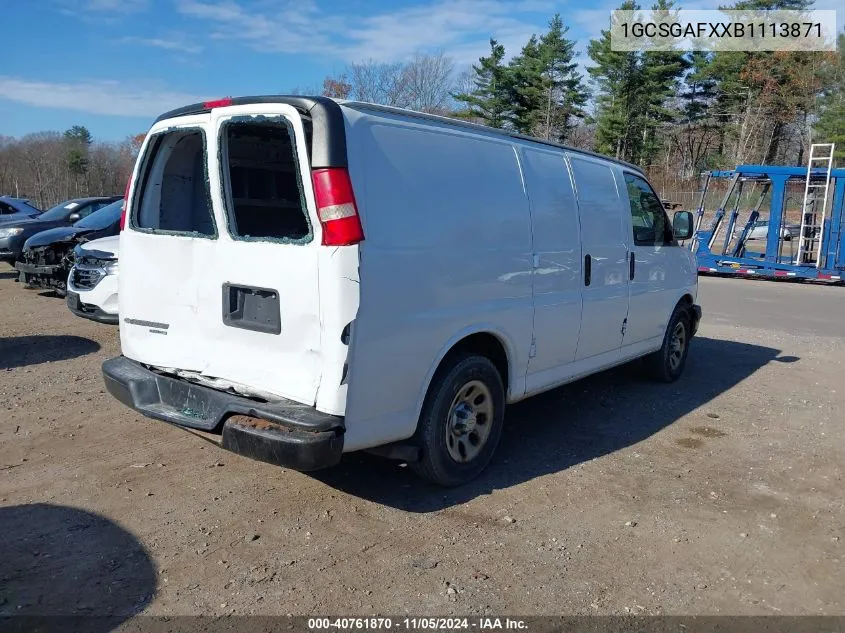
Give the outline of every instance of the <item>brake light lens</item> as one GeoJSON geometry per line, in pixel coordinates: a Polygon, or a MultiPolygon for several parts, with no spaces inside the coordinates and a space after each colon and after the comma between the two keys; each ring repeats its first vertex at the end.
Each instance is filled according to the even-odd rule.
{"type": "Polygon", "coordinates": [[[125,227],[127,214],[128,198],[132,180],[131,174],[126,185],[123,202],[119,226],[121,232],[125,227]]]}
{"type": "Polygon", "coordinates": [[[233,100],[230,96],[225,98],[208,101],[203,104],[205,109],[211,109],[219,107],[224,107],[232,105],[233,100]]]}
{"type": "Polygon", "coordinates": [[[329,246],[351,245],[361,242],[364,238],[363,230],[358,213],[350,178],[346,168],[326,168],[312,171],[312,176],[319,217],[323,230],[322,244],[329,246]]]}

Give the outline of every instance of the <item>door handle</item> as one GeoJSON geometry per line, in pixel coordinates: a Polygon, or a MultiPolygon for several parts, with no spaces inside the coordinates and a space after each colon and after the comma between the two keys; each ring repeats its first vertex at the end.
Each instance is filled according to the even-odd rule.
{"type": "Polygon", "coordinates": [[[584,258],[584,280],[585,286],[590,286],[591,280],[591,257],[588,253],[584,258]]]}
{"type": "Polygon", "coordinates": [[[629,271],[629,279],[633,281],[635,276],[635,255],[633,251],[630,252],[629,271]]]}

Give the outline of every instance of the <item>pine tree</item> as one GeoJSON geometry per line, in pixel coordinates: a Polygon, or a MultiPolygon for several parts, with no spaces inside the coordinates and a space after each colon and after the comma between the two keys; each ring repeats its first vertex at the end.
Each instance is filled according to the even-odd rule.
{"type": "Polygon", "coordinates": [[[71,142],[88,148],[93,142],[93,138],[89,130],[85,126],[75,125],[65,131],[64,135],[65,139],[71,142]]]}
{"type": "Polygon", "coordinates": [[[839,33],[837,40],[837,54],[830,80],[830,84],[819,102],[819,115],[816,124],[813,137],[814,142],[827,143],[836,143],[835,155],[841,165],[845,159],[845,33],[839,33]]]}
{"type": "MultiPolygon", "coordinates": [[[[677,94],[681,77],[691,66],[684,52],[673,50],[648,50],[642,53],[640,68],[642,81],[639,93],[641,104],[637,109],[640,118],[643,137],[639,162],[645,166],[652,164],[662,149],[662,135],[658,133],[660,128],[676,122],[682,117],[674,98],[677,94]]],[[[657,23],[669,20],[674,13],[674,0],[657,0],[652,9],[652,21],[657,23]]]]}
{"type": "Polygon", "coordinates": [[[480,58],[478,64],[473,66],[475,88],[472,92],[452,95],[454,99],[467,104],[468,108],[455,115],[465,118],[475,118],[487,125],[498,128],[505,127],[509,120],[510,108],[508,70],[502,63],[505,53],[504,46],[498,43],[495,39],[490,39],[491,52],[489,56],[480,58]]]}
{"type": "Polygon", "coordinates": [[[563,25],[560,15],[556,14],[549,24],[549,31],[540,38],[540,51],[545,73],[545,120],[546,138],[554,138],[561,141],[566,140],[573,123],[572,118],[581,118],[585,116],[584,107],[589,97],[581,75],[577,70],[577,65],[574,61],[575,51],[575,41],[565,37],[569,29],[563,25]]]}
{"type": "Polygon", "coordinates": [[[512,121],[515,129],[551,140],[562,141],[566,140],[575,118],[585,116],[584,108],[588,95],[581,76],[573,59],[575,55],[575,42],[565,37],[568,30],[558,13],[550,20],[548,32],[539,37],[533,35],[523,48],[520,55],[514,58],[509,65],[511,76],[511,95],[514,105],[512,121]]]}
{"type": "Polygon", "coordinates": [[[93,138],[90,132],[85,126],[75,125],[64,132],[64,137],[67,148],[66,158],[68,170],[73,177],[77,195],[81,192],[82,186],[80,183],[80,179],[87,176],[89,167],[89,148],[93,142],[93,138]]]}
{"type": "Polygon", "coordinates": [[[536,35],[532,35],[519,54],[513,58],[508,65],[509,80],[508,85],[509,99],[512,103],[511,124],[516,131],[525,134],[534,134],[539,120],[541,107],[544,103],[545,85],[543,74],[543,63],[538,39],[536,35]]]}
{"type": "Polygon", "coordinates": [[[738,0],[732,6],[720,7],[720,9],[739,10],[791,10],[800,11],[809,9],[813,4],[815,0],[738,0]]]}
{"type": "Polygon", "coordinates": [[[684,77],[683,86],[679,94],[683,103],[682,110],[682,120],[687,123],[697,123],[706,119],[709,115],[710,107],[716,95],[716,81],[708,74],[708,68],[713,56],[703,51],[696,50],[689,53],[687,60],[689,67],[689,71],[684,77]]]}
{"type": "MultiPolygon", "coordinates": [[[[588,55],[595,65],[587,69],[597,89],[596,104],[596,136],[597,150],[625,160],[635,160],[639,155],[641,140],[637,107],[640,101],[641,77],[639,60],[637,52],[613,51],[611,47],[611,29],[603,30],[599,38],[591,40],[588,46],[588,55]]],[[[619,6],[620,10],[633,11],[640,9],[634,0],[626,0],[619,6]]]]}
{"type": "Polygon", "coordinates": [[[691,178],[710,166],[714,158],[713,151],[716,146],[717,126],[712,115],[716,96],[716,83],[707,73],[713,56],[703,51],[691,51],[686,59],[690,67],[683,79],[683,83],[679,90],[680,108],[680,124],[675,133],[675,140],[681,154],[680,174],[684,178],[691,178]]]}

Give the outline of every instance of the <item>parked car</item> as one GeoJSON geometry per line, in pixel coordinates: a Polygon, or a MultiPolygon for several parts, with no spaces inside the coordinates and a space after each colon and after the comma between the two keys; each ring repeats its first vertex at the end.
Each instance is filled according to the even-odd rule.
{"type": "Polygon", "coordinates": [[[72,225],[53,228],[35,234],[24,243],[20,261],[16,262],[15,267],[21,273],[18,280],[32,287],[52,288],[61,294],[65,292],[69,273],[73,261],[74,247],[82,241],[95,240],[102,237],[118,235],[123,201],[119,199],[76,222],[72,225]]]}
{"type": "Polygon", "coordinates": [[[119,236],[110,236],[77,245],[74,250],[74,264],[69,274],[67,284],[67,304],[69,309],[78,316],[100,322],[114,324],[118,324],[118,268],[119,236]]]}
{"type": "Polygon", "coordinates": [[[68,226],[97,210],[120,199],[119,195],[109,197],[95,197],[75,199],[66,201],[35,217],[4,224],[0,227],[0,261],[5,261],[12,264],[20,259],[25,241],[33,235],[47,229],[62,226],[68,226]]]}
{"type": "MultiPolygon", "coordinates": [[[[750,231],[747,239],[752,240],[764,240],[768,238],[769,220],[757,220],[750,231]]],[[[788,224],[781,227],[780,237],[785,241],[788,241],[799,236],[800,232],[800,225],[794,224],[788,224]]]]}
{"type": "Polygon", "coordinates": [[[29,200],[7,196],[0,196],[0,225],[3,225],[29,219],[35,218],[43,212],[29,202],[29,200]]]}
{"type": "Polygon", "coordinates": [[[675,241],[692,236],[692,214],[677,212],[674,227],[640,168],[596,154],[477,125],[390,107],[316,97],[264,97],[226,100],[186,107],[159,117],[144,142],[129,189],[120,248],[119,303],[122,355],[103,363],[106,388],[121,402],[152,418],[215,435],[223,449],[303,471],[335,465],[344,452],[367,450],[406,460],[420,475],[443,486],[458,485],[476,476],[488,465],[501,435],[505,405],[641,356],[656,379],[672,382],[681,376],[700,317],[695,259],[675,241]]]}

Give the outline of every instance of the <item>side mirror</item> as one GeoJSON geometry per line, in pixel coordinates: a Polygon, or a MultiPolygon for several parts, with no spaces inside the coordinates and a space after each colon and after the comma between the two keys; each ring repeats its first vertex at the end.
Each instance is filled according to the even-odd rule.
{"type": "Polygon", "coordinates": [[[79,213],[73,212],[75,213],[71,213],[68,217],[68,220],[72,223],[73,223],[81,219],[81,215],[79,213]]]}
{"type": "Polygon", "coordinates": [[[673,220],[673,231],[675,239],[679,241],[689,240],[693,236],[694,230],[694,222],[692,213],[688,211],[678,211],[674,213],[673,220]]]}

